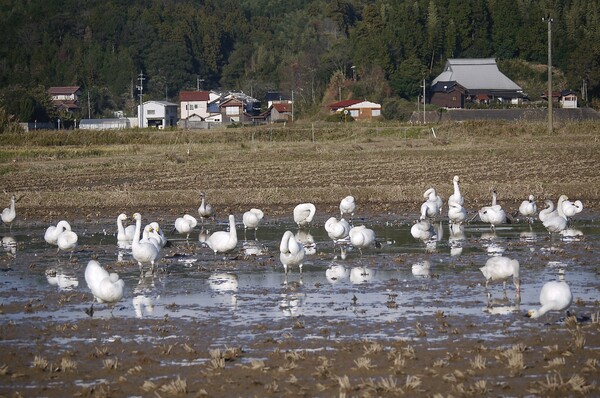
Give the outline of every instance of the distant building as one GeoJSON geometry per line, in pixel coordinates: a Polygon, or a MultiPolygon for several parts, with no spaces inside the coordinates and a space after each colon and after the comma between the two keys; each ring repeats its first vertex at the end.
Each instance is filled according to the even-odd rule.
{"type": "Polygon", "coordinates": [[[152,127],[163,129],[169,127],[173,127],[177,125],[177,104],[166,101],[154,101],[152,100],[144,102],[141,106],[138,104],[138,117],[140,120],[140,128],[152,127]]]}
{"type": "Polygon", "coordinates": [[[466,89],[455,81],[445,82],[437,81],[430,89],[430,103],[441,107],[450,108],[464,108],[466,93],[466,89]]]}
{"type": "Polygon", "coordinates": [[[286,122],[291,121],[292,117],[292,103],[273,103],[270,107],[270,114],[269,118],[271,123],[286,122]]]}
{"type": "Polygon", "coordinates": [[[279,92],[267,92],[265,96],[265,100],[267,104],[267,108],[269,108],[275,104],[291,104],[292,102],[290,98],[287,94],[279,92]]]}
{"type": "Polygon", "coordinates": [[[188,119],[194,116],[198,116],[203,120],[210,116],[209,103],[218,99],[220,95],[216,93],[208,91],[182,91],[179,93],[180,119],[188,119]]]}
{"type": "Polygon", "coordinates": [[[432,81],[432,90],[430,90],[430,103],[442,106],[448,103],[452,105],[458,104],[460,87],[464,88],[464,102],[487,103],[494,101],[513,104],[520,104],[525,96],[521,87],[516,84],[499,70],[494,58],[482,58],[480,59],[448,59],[443,72],[432,81]],[[456,95],[456,101],[448,101],[452,94],[452,89],[456,95]]]}
{"type": "Polygon", "coordinates": [[[66,86],[64,87],[50,87],[47,91],[50,96],[52,103],[57,109],[72,113],[80,111],[79,98],[82,93],[80,86],[66,86]]]}
{"type": "Polygon", "coordinates": [[[578,98],[576,92],[575,92],[571,90],[563,90],[560,94],[560,99],[561,107],[563,108],[567,108],[571,109],[574,108],[578,108],[578,98]]]}
{"type": "Polygon", "coordinates": [[[328,105],[328,107],[332,113],[340,113],[345,112],[356,120],[369,120],[381,116],[381,104],[376,103],[365,100],[345,100],[328,105]]]}
{"type": "Polygon", "coordinates": [[[132,127],[129,119],[124,117],[122,118],[100,119],[83,119],[79,121],[79,129],[86,130],[111,130],[128,129],[132,127]]]}

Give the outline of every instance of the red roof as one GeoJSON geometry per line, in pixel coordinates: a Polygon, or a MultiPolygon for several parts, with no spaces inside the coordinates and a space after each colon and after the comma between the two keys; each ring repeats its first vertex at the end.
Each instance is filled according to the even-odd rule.
{"type": "Polygon", "coordinates": [[[67,86],[63,87],[50,87],[47,92],[51,95],[70,95],[75,93],[80,90],[80,86],[67,86]]]}
{"type": "Polygon", "coordinates": [[[187,101],[185,102],[194,101],[209,101],[209,92],[207,91],[182,91],[179,93],[180,101],[187,101]]]}
{"type": "Polygon", "coordinates": [[[287,112],[291,112],[291,104],[287,103],[276,103],[271,106],[279,112],[282,113],[287,112]]]}
{"type": "Polygon", "coordinates": [[[349,107],[356,104],[363,102],[362,100],[346,100],[338,102],[329,105],[329,108],[333,109],[337,109],[349,107]]]}

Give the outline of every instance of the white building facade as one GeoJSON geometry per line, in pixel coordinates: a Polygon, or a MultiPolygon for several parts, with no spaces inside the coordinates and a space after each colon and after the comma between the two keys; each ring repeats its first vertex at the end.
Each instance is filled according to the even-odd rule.
{"type": "Polygon", "coordinates": [[[138,117],[140,121],[140,127],[143,128],[152,127],[162,129],[177,126],[177,104],[166,101],[152,101],[145,101],[142,105],[138,105],[138,117]]]}

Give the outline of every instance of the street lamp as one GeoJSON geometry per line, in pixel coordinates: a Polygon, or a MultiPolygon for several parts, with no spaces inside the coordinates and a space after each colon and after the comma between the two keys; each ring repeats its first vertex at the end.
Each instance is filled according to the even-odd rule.
{"type": "Polygon", "coordinates": [[[547,89],[548,93],[548,132],[551,133],[553,132],[553,108],[552,81],[552,64],[551,41],[551,27],[554,20],[548,16],[542,18],[542,21],[546,21],[548,25],[548,85],[547,89]]]}

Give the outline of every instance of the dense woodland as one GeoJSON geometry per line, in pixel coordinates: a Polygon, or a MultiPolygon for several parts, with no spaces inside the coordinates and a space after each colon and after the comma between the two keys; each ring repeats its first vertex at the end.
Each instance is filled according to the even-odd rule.
{"type": "Polygon", "coordinates": [[[384,116],[392,118],[402,104],[415,105],[424,78],[429,83],[442,69],[448,57],[495,57],[502,71],[525,88],[532,99],[539,98],[546,80],[547,44],[547,25],[541,17],[552,16],[553,66],[562,74],[555,88],[580,90],[585,80],[591,104],[600,96],[600,0],[287,0],[86,0],[0,0],[0,112],[24,121],[49,119],[56,116],[48,105],[46,89],[51,86],[81,85],[83,89],[82,114],[99,117],[120,109],[131,115],[138,100],[137,78],[141,71],[145,76],[144,99],[166,99],[176,101],[179,90],[208,89],[241,90],[259,99],[268,91],[294,92],[299,115],[314,115],[327,103],[338,99],[367,98],[384,104],[384,116]]]}

